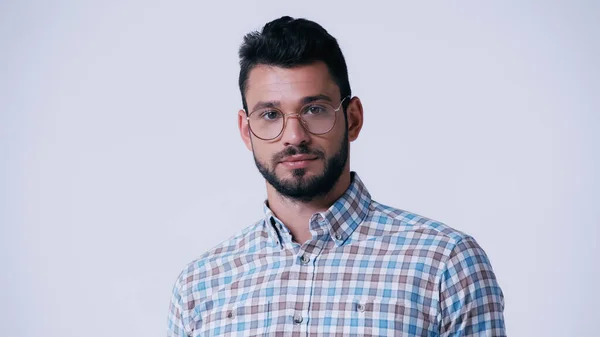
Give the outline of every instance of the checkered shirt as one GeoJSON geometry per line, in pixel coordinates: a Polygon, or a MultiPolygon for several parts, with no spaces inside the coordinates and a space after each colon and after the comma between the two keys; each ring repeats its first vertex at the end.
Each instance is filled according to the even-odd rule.
{"type": "Polygon", "coordinates": [[[313,215],[309,223],[312,238],[301,245],[293,241],[290,231],[274,215],[265,203],[265,218],[207,252],[184,268],[174,284],[168,318],[167,336],[463,336],[505,336],[503,295],[485,252],[472,237],[433,220],[405,211],[389,207],[374,201],[356,173],[352,171],[352,182],[346,192],[327,210],[313,215]]]}

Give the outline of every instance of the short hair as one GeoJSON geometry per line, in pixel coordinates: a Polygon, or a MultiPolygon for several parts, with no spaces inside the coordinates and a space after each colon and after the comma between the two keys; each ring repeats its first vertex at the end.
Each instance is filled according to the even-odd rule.
{"type": "MultiPolygon", "coordinates": [[[[260,32],[256,31],[246,34],[239,50],[240,63],[239,86],[244,110],[249,113],[246,100],[245,92],[250,71],[257,65],[268,65],[286,68],[311,64],[318,61],[323,61],[327,67],[332,78],[339,88],[341,97],[351,96],[351,91],[345,59],[336,39],[332,36],[320,25],[315,22],[301,18],[295,19],[289,16],[284,16],[267,23],[260,32]]],[[[347,100],[344,105],[344,112],[348,102],[347,100]]]]}

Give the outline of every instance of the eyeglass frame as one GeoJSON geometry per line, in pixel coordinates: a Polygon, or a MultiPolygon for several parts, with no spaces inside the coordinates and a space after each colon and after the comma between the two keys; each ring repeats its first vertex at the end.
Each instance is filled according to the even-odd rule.
{"type": "MultiPolygon", "coordinates": [[[[255,112],[261,110],[259,109],[255,110],[247,114],[246,119],[250,132],[256,137],[262,140],[268,141],[276,139],[281,136],[287,124],[288,119],[295,115],[300,121],[303,128],[308,132],[314,135],[322,135],[327,133],[331,131],[335,126],[337,122],[337,113],[342,107],[343,103],[346,99],[351,97],[350,95],[346,95],[340,102],[339,106],[334,109],[334,122],[329,130],[321,133],[315,133],[310,131],[305,124],[305,122],[300,115],[301,112],[290,113],[286,114],[282,110],[277,108],[272,109],[280,111],[283,115],[283,124],[281,130],[275,137],[269,138],[263,138],[257,135],[252,129],[250,121],[250,116],[255,112]]],[[[310,103],[303,105],[303,107],[312,104],[310,103]]]]}

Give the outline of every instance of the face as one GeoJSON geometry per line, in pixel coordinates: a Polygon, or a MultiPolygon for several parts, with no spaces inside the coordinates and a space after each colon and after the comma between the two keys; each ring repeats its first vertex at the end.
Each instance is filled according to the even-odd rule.
{"type": "MultiPolygon", "coordinates": [[[[296,116],[286,117],[284,130],[277,138],[270,140],[260,139],[250,132],[245,112],[241,110],[239,114],[240,131],[247,146],[252,150],[258,170],[272,187],[279,193],[288,198],[301,201],[309,201],[316,197],[325,195],[331,190],[343,172],[348,169],[349,135],[342,107],[335,114],[335,123],[331,131],[321,135],[314,135],[304,128],[301,120],[296,116]]],[[[256,66],[249,74],[246,96],[247,105],[250,113],[260,106],[269,106],[277,108],[285,114],[300,112],[310,99],[319,98],[311,103],[328,103],[336,108],[340,105],[341,99],[338,86],[333,82],[324,63],[319,62],[310,65],[288,68],[260,65],[256,66]]]]}

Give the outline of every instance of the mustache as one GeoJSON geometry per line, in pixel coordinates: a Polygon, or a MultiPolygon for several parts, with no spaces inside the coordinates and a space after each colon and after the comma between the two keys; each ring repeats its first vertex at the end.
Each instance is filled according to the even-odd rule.
{"type": "Polygon", "coordinates": [[[325,157],[325,154],[321,151],[316,149],[312,149],[305,145],[296,146],[294,145],[289,145],[282,151],[278,153],[273,156],[273,163],[278,163],[282,161],[287,157],[295,155],[302,154],[313,155],[321,159],[325,157]]]}

